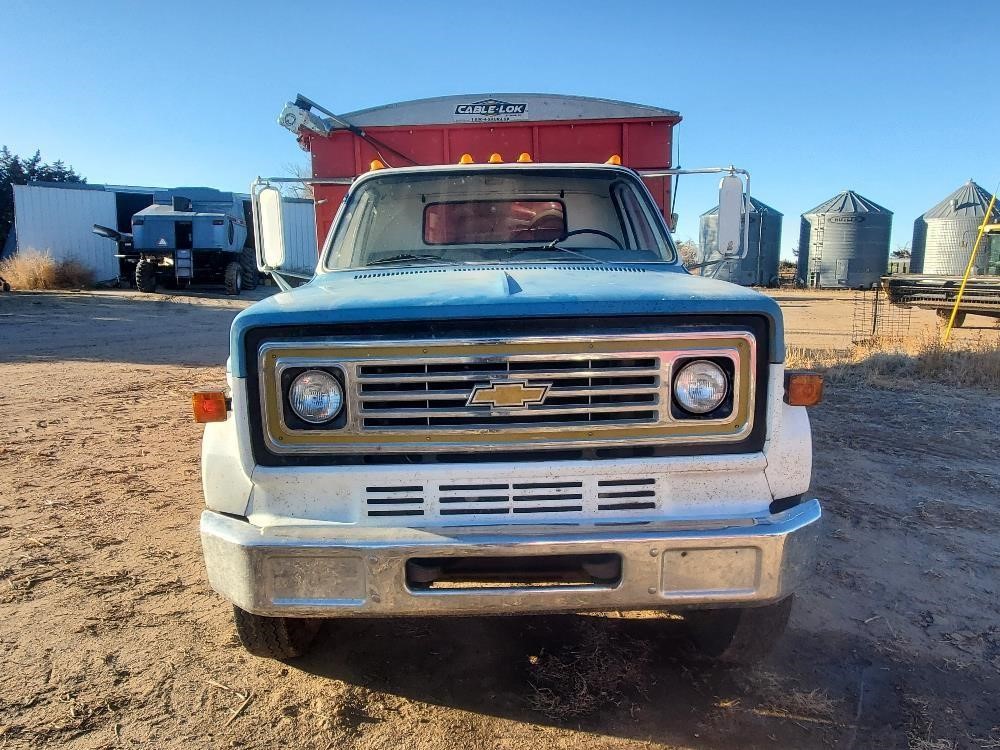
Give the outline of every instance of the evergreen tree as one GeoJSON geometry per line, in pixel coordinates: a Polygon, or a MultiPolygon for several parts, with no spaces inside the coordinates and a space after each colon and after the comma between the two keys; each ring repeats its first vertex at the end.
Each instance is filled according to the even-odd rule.
{"type": "Polygon", "coordinates": [[[41,181],[75,183],[85,183],[86,179],[77,174],[73,168],[68,166],[61,160],[48,164],[42,162],[40,151],[36,151],[30,158],[23,158],[11,152],[5,145],[0,150],[0,249],[1,251],[14,221],[13,185],[17,184],[22,185],[32,181],[41,181]]]}

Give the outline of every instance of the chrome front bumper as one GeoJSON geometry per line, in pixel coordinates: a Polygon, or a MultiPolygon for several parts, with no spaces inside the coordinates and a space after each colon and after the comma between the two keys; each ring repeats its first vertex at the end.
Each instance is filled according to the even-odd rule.
{"type": "Polygon", "coordinates": [[[756,605],[776,601],[792,593],[810,569],[820,511],[819,501],[811,500],[782,513],[753,519],[606,526],[455,528],[438,529],[331,527],[324,525],[285,526],[262,529],[241,519],[205,510],[201,518],[201,536],[210,582],[213,588],[241,608],[260,615],[332,617],[359,616],[504,614],[596,610],[637,610],[694,606],[756,605]],[[412,558],[610,554],[621,556],[621,579],[613,584],[413,589],[406,584],[406,562],[412,558]]]}

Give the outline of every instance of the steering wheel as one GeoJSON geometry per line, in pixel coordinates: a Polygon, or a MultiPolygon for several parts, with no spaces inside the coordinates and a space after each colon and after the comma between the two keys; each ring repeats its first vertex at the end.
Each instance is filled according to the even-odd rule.
{"type": "Polygon", "coordinates": [[[592,234],[601,236],[610,240],[616,245],[618,249],[622,250],[626,249],[622,243],[614,236],[602,230],[589,228],[582,228],[567,232],[557,239],[548,243],[546,247],[556,247],[558,244],[571,237],[582,234],[592,234]]]}

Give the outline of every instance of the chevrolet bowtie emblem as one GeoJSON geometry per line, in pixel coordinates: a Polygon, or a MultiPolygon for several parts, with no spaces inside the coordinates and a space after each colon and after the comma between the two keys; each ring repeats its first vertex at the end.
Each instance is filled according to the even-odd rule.
{"type": "Polygon", "coordinates": [[[539,404],[543,402],[549,389],[549,384],[537,385],[530,385],[521,381],[499,381],[486,384],[479,384],[475,386],[467,402],[467,406],[489,406],[493,408],[523,408],[529,404],[539,404]]]}

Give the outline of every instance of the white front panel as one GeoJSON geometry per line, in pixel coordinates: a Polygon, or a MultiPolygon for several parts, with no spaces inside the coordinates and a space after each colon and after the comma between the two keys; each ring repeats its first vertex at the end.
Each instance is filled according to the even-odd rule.
{"type": "Polygon", "coordinates": [[[49,253],[54,260],[75,259],[94,271],[96,280],[108,280],[116,277],[119,272],[115,243],[92,233],[92,226],[96,223],[116,229],[117,219],[115,193],[102,190],[56,188],[27,185],[14,185],[16,240],[19,252],[34,250],[49,253]]]}

